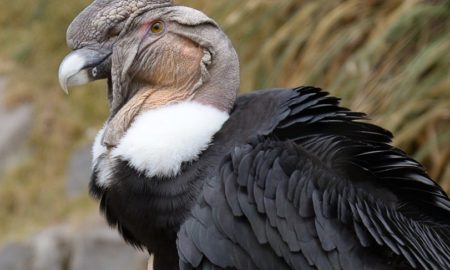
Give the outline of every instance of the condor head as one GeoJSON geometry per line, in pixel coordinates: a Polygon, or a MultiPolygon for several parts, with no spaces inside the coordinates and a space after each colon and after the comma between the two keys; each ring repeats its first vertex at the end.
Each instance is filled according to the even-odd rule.
{"type": "Polygon", "coordinates": [[[67,32],[67,44],[73,51],[62,61],[59,71],[60,84],[66,92],[69,87],[84,84],[94,80],[108,79],[108,95],[110,106],[110,116],[107,122],[101,144],[111,149],[116,146],[136,117],[141,113],[171,103],[192,100],[213,106],[227,113],[233,105],[239,86],[239,65],[237,55],[230,41],[214,21],[199,11],[186,7],[176,6],[169,0],[96,0],[89,6],[72,22],[67,32]]]}

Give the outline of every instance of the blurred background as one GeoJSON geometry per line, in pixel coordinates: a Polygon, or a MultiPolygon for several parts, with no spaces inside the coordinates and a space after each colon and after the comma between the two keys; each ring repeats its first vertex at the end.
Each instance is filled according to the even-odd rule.
{"type": "MultiPolygon", "coordinates": [[[[188,5],[202,10],[216,20],[230,36],[240,56],[242,69],[241,78],[242,92],[271,87],[292,87],[302,85],[313,85],[321,87],[342,98],[343,104],[351,109],[367,112],[374,122],[392,131],[396,136],[394,143],[425,165],[429,174],[449,192],[450,188],[450,2],[446,0],[203,0],[178,0],[178,4],[188,5]]],[[[64,1],[54,0],[0,0],[0,270],[19,269],[146,269],[146,256],[126,246],[113,230],[109,230],[98,215],[98,204],[88,196],[87,188],[90,172],[90,144],[108,114],[104,81],[73,89],[70,96],[65,96],[58,85],[57,74],[59,63],[68,51],[65,42],[65,30],[72,20],[91,0],[64,1]]]]}

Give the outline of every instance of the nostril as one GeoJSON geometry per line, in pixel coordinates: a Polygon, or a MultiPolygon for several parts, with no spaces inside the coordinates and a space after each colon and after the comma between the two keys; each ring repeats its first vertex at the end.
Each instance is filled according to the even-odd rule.
{"type": "Polygon", "coordinates": [[[123,20],[125,20],[125,18],[123,18],[122,21],[119,21],[115,22],[116,24],[109,28],[106,33],[106,38],[108,39],[113,38],[119,36],[124,26],[124,24],[123,20]]]}
{"type": "Polygon", "coordinates": [[[92,70],[92,77],[96,78],[98,74],[97,67],[94,67],[92,70]]]}

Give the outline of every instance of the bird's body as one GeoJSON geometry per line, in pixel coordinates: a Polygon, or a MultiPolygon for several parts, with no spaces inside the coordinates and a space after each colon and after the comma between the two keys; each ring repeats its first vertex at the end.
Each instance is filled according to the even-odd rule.
{"type": "MultiPolygon", "coordinates": [[[[242,96],[238,99],[229,119],[214,137],[214,141],[197,161],[183,165],[179,174],[170,180],[163,177],[154,177],[150,182],[147,176],[129,166],[128,161],[121,161],[119,166],[114,170],[115,175],[111,176],[113,184],[105,188],[98,184],[98,169],[94,168],[93,178],[91,182],[91,192],[103,201],[102,206],[111,225],[118,225],[127,240],[133,244],[147,247],[151,253],[162,249],[160,245],[151,246],[158,237],[176,239],[176,235],[181,225],[190,214],[191,209],[202,190],[206,179],[213,177],[214,171],[218,170],[220,164],[224,157],[236,147],[244,145],[256,134],[263,134],[272,130],[275,123],[270,123],[274,116],[281,117],[283,112],[282,103],[287,101],[292,94],[290,90],[282,90],[274,92],[264,92],[242,96]],[[260,111],[263,107],[265,113],[252,114],[251,111],[260,111]],[[125,181],[132,185],[121,186],[125,181]],[[120,221],[129,221],[129,224],[124,224],[120,221]],[[132,235],[131,231],[140,233],[132,235]],[[156,233],[151,233],[153,227],[156,233]]],[[[97,164],[101,164],[103,156],[99,156],[97,164]]],[[[165,250],[161,254],[168,254],[165,250]]],[[[172,258],[177,254],[172,254],[172,258]]]]}
{"type": "MultiPolygon", "coordinates": [[[[376,126],[354,121],[363,118],[362,114],[351,112],[337,106],[337,100],[314,88],[300,88],[257,92],[239,97],[229,119],[214,137],[214,141],[197,161],[183,165],[179,174],[173,178],[155,177],[151,179],[129,166],[128,162],[121,160],[115,168],[110,185],[106,189],[96,184],[97,174],[93,175],[91,190],[101,201],[101,206],[110,224],[118,227],[125,239],[134,245],[145,247],[175,270],[178,265],[178,251],[184,264],[207,269],[211,265],[241,269],[311,269],[385,269],[406,266],[408,261],[395,253],[408,254],[415,265],[420,266],[421,260],[428,266],[439,263],[430,261],[438,255],[443,256],[448,246],[444,237],[436,251],[408,249],[407,237],[400,225],[404,217],[407,226],[429,226],[444,234],[449,228],[444,221],[450,218],[444,194],[426,175],[420,166],[400,151],[389,146],[390,134],[376,126]],[[382,219],[369,220],[374,216],[399,215],[390,225],[382,219]],[[428,216],[419,217],[419,208],[428,205],[428,216]],[[266,249],[275,249],[277,256],[271,253],[266,249]],[[179,251],[174,246],[178,238],[179,251]],[[390,236],[391,230],[399,235],[390,236]]],[[[423,244],[432,239],[427,233],[436,233],[432,230],[421,235],[423,244]]],[[[160,269],[169,269],[166,264],[160,269]]]]}
{"type": "MultiPolygon", "coordinates": [[[[232,45],[214,22],[203,14],[191,9],[171,6],[170,1],[148,1],[141,12],[126,10],[123,20],[112,24],[121,29],[120,35],[93,37],[78,29],[81,24],[86,30],[86,18],[110,8],[106,1],[98,0],[73,23],[68,33],[69,45],[75,50],[61,65],[60,76],[63,87],[100,78],[108,78],[111,115],[94,144],[94,163],[91,192],[101,203],[101,208],[109,223],[117,228],[128,242],[155,254],[155,270],[194,269],[450,269],[450,200],[442,189],[429,178],[421,165],[390,145],[391,134],[380,127],[363,122],[365,115],[339,107],[337,99],[316,88],[309,87],[267,90],[236,97],[239,78],[239,65],[232,45]],[[91,59],[93,48],[100,51],[96,63],[91,59]]],[[[92,24],[99,36],[105,28],[97,22],[92,24]]]]}

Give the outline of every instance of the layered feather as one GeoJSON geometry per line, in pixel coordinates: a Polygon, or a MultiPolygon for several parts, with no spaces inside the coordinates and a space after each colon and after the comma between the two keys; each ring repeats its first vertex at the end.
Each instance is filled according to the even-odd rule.
{"type": "Polygon", "coordinates": [[[352,112],[338,106],[338,100],[315,88],[301,88],[281,107],[278,115],[283,115],[270,133],[256,135],[249,143],[237,147],[226,156],[216,174],[210,177],[192,214],[179,231],[178,247],[183,269],[394,269],[401,268],[446,269],[450,267],[450,225],[449,198],[427,175],[419,164],[406,156],[403,152],[388,145],[391,139],[390,133],[376,126],[358,121],[364,119],[364,114],[352,112]]]}

